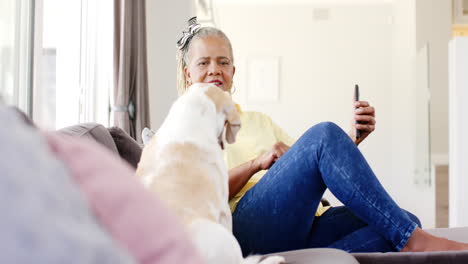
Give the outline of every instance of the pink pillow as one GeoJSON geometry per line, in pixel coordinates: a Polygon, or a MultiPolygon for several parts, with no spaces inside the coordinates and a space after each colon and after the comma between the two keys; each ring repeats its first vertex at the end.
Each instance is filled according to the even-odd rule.
{"type": "Polygon", "coordinates": [[[46,137],[50,147],[57,157],[63,161],[69,168],[74,179],[87,199],[94,214],[111,236],[130,252],[139,263],[172,263],[182,263],[195,264],[202,263],[178,219],[165,209],[156,196],[146,190],[134,176],[134,170],[127,164],[121,161],[106,149],[94,142],[84,139],[51,133],[47,133],[46,137]]]}

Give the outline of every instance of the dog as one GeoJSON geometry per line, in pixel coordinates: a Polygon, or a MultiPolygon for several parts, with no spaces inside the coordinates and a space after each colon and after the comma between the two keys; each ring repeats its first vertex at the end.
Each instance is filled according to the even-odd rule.
{"type": "Polygon", "coordinates": [[[284,258],[280,256],[273,256],[262,259],[262,256],[250,256],[244,259],[239,245],[232,233],[232,218],[228,203],[229,188],[228,183],[228,171],[223,158],[222,150],[225,142],[233,143],[241,125],[240,118],[230,94],[211,84],[198,83],[191,86],[186,93],[175,101],[161,127],[144,148],[136,174],[148,188],[162,199],[166,204],[181,220],[189,232],[190,237],[198,251],[207,264],[275,264],[284,263],[284,258]]]}

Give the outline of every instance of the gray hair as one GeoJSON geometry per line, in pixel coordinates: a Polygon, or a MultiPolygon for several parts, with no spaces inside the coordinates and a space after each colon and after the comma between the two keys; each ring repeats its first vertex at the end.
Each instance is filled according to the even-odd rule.
{"type": "Polygon", "coordinates": [[[177,64],[178,62],[177,71],[177,89],[180,96],[187,91],[188,85],[184,70],[187,65],[188,59],[188,52],[190,48],[192,42],[196,39],[204,38],[209,37],[218,37],[224,39],[228,44],[231,53],[232,61],[233,59],[233,51],[231,43],[229,39],[224,32],[216,28],[212,27],[201,27],[194,35],[183,48],[178,50],[177,57],[177,64]]]}

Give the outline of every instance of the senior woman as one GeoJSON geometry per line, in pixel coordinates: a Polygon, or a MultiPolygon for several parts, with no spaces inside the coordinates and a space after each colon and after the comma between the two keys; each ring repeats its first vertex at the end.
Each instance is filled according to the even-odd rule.
{"type": "MultiPolygon", "coordinates": [[[[337,248],[350,252],[427,251],[452,250],[468,250],[468,245],[433,236],[422,230],[417,217],[399,207],[381,185],[357,147],[375,128],[374,109],[365,101],[357,101],[355,105],[354,126],[348,135],[332,122],[321,123],[311,127],[295,142],[265,114],[254,112],[244,112],[240,109],[242,125],[235,144],[229,146],[224,150],[229,169],[230,202],[233,213],[233,231],[241,246],[244,254],[259,253],[263,254],[296,249],[323,247],[337,248]],[[327,187],[345,206],[323,207],[320,201],[327,187]],[[356,140],[355,129],[361,130],[361,137],[356,140]]],[[[232,46],[227,36],[218,28],[202,27],[192,17],[183,36],[178,42],[178,90],[181,95],[192,83],[212,83],[225,91],[231,92],[235,70],[232,46]]]]}

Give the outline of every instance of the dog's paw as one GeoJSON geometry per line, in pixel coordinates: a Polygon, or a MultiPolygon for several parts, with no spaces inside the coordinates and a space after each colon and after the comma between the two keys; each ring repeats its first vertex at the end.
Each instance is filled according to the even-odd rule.
{"type": "Polygon", "coordinates": [[[284,257],[280,256],[271,256],[262,260],[259,264],[282,264],[286,263],[284,257]]]}

